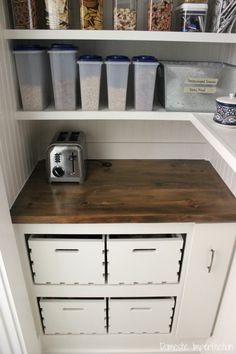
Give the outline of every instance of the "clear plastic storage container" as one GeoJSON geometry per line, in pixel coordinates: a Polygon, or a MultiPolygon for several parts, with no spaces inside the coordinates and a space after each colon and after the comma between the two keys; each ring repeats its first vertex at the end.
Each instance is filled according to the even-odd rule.
{"type": "Polygon", "coordinates": [[[82,110],[90,111],[94,111],[99,109],[100,88],[101,74],[101,69],[103,61],[102,62],[102,57],[94,55],[84,55],[79,57],[78,64],[79,64],[80,80],[81,98],[82,110]]]}
{"type": "Polygon", "coordinates": [[[170,29],[171,24],[171,20],[173,1],[171,0],[149,0],[148,5],[148,30],[151,31],[169,31],[170,29]]]}
{"type": "Polygon", "coordinates": [[[128,76],[130,61],[128,57],[124,56],[113,55],[106,58],[107,83],[108,93],[108,106],[109,110],[118,111],[124,111],[126,108],[127,86],[128,80],[128,76]]]}
{"type": "Polygon", "coordinates": [[[47,28],[55,30],[60,29],[68,29],[69,27],[69,5],[68,0],[45,0],[46,23],[47,28]]]}
{"type": "Polygon", "coordinates": [[[12,9],[13,15],[14,28],[17,29],[36,29],[37,27],[37,4],[36,0],[11,0],[12,9]]]}
{"type": "Polygon", "coordinates": [[[137,7],[136,0],[114,0],[113,19],[114,29],[117,30],[136,30],[137,20],[137,7]]]}
{"type": "Polygon", "coordinates": [[[135,81],[134,79],[135,91],[134,89],[135,97],[135,109],[139,111],[151,111],[153,108],[154,93],[155,89],[156,75],[157,68],[159,64],[156,58],[149,56],[139,56],[133,57],[134,71],[134,75],[135,81]]]}
{"type": "Polygon", "coordinates": [[[77,50],[75,46],[69,45],[63,44],[65,45],[53,45],[48,52],[50,57],[51,70],[52,76],[53,91],[54,95],[55,107],[58,110],[76,110],[76,91],[77,69],[76,60],[77,50]]]}
{"type": "Polygon", "coordinates": [[[80,19],[81,29],[90,30],[102,30],[103,28],[103,0],[80,0],[80,19]]]}
{"type": "Polygon", "coordinates": [[[208,4],[206,3],[184,3],[176,8],[175,11],[175,31],[190,32],[205,32],[206,26],[208,8],[208,4]]]}
{"type": "Polygon", "coordinates": [[[50,75],[49,68],[49,64],[47,52],[43,49],[37,46],[23,46],[23,45],[15,48],[13,52],[15,56],[16,66],[19,85],[23,109],[29,111],[38,111],[42,110],[48,106],[49,102],[49,81],[48,79],[50,75]]]}

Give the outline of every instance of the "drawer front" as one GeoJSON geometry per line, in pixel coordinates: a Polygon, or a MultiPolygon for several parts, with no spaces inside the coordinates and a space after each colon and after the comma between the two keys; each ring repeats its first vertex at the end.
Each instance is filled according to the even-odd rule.
{"type": "Polygon", "coordinates": [[[109,333],[157,333],[166,334],[171,332],[172,318],[174,310],[175,302],[174,298],[163,298],[159,299],[111,299],[109,303],[109,333]]]}
{"type": "Polygon", "coordinates": [[[101,334],[106,333],[106,299],[85,299],[87,300],[79,299],[40,299],[39,304],[41,309],[41,313],[43,321],[44,331],[45,334],[101,334]]]}
{"type": "Polygon", "coordinates": [[[138,283],[142,284],[149,283],[177,283],[179,279],[180,263],[182,257],[183,239],[181,235],[176,235],[176,237],[166,238],[154,238],[126,239],[108,238],[108,280],[109,284],[117,284],[122,283],[129,284],[138,283]]]}
{"type": "Polygon", "coordinates": [[[77,283],[82,284],[104,284],[104,242],[103,238],[99,239],[58,239],[30,238],[28,242],[30,250],[30,256],[32,264],[32,268],[34,275],[34,281],[38,284],[46,284],[44,283],[58,284],[62,283],[67,284],[73,284],[77,283]]]}

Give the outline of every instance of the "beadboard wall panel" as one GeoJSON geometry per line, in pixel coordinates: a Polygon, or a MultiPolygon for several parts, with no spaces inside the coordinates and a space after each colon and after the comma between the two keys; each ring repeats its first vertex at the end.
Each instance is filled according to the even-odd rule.
{"type": "Polygon", "coordinates": [[[16,84],[13,79],[14,67],[11,54],[7,43],[3,37],[3,30],[5,27],[5,21],[3,7],[3,3],[1,0],[0,5],[0,93],[1,91],[0,100],[0,163],[2,167],[9,205],[10,207],[27,179],[38,159],[38,150],[37,141],[38,137],[37,128],[37,122],[15,122],[13,113],[15,110],[17,105],[15,92],[16,90],[16,84]]]}

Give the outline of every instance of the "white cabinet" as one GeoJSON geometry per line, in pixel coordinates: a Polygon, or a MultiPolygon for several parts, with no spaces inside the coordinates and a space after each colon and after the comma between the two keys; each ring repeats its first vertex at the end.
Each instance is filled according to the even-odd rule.
{"type": "Polygon", "coordinates": [[[227,279],[227,274],[235,244],[236,228],[236,224],[196,224],[194,230],[192,246],[187,272],[181,306],[176,335],[183,338],[203,338],[211,336],[214,329],[214,324],[217,318],[217,313],[225,283],[227,279]]]}
{"type": "MultiPolygon", "coordinates": [[[[160,340],[168,343],[199,340],[203,341],[212,334],[228,273],[236,235],[236,223],[218,224],[192,224],[184,223],[168,224],[93,224],[79,225],[75,224],[55,225],[15,225],[19,249],[31,299],[33,311],[44,350],[51,351],[56,349],[56,343],[62,343],[64,349],[75,348],[83,343],[84,349],[96,347],[101,350],[115,348],[122,350],[123,340],[129,348],[137,349],[141,343],[146,343],[144,352],[148,350],[155,350],[160,340]],[[82,241],[87,242],[91,237],[91,248],[85,249],[91,265],[97,261],[96,250],[100,251],[105,250],[104,256],[105,284],[89,284],[85,278],[91,274],[81,262],[78,267],[68,258],[60,265],[54,255],[56,249],[80,249],[80,239],[76,240],[80,235],[85,237],[87,231],[87,237],[82,241]],[[37,268],[40,269],[42,263],[46,263],[49,270],[51,262],[55,278],[62,272],[64,283],[35,283],[33,279],[25,239],[28,239],[33,258],[38,253],[37,268]],[[128,283],[111,283],[109,278],[113,261],[116,266],[116,271],[122,273],[123,280],[127,272],[128,283]],[[70,283],[70,268],[75,266],[73,277],[83,269],[84,273],[84,284],[70,283]],[[169,273],[174,277],[174,282],[154,283],[155,275],[160,276],[161,273],[166,280],[169,273]],[[93,239],[96,232],[103,235],[100,240],[93,239]],[[140,259],[133,261],[132,257],[137,252],[140,259]],[[49,250],[52,241],[52,254],[47,255],[47,247],[49,250]],[[46,242],[45,248],[39,252],[42,242],[46,242]],[[64,264],[68,275],[61,270],[64,264]],[[176,271],[181,275],[176,280],[176,271]],[[47,236],[44,240],[42,237],[47,231],[47,236]],[[95,248],[93,242],[98,242],[95,248]]],[[[98,267],[100,273],[104,270],[98,267]]]]}

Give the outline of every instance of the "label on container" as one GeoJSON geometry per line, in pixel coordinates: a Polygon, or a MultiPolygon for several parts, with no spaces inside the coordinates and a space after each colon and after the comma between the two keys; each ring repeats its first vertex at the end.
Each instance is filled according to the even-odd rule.
{"type": "Polygon", "coordinates": [[[202,77],[204,78],[194,77],[188,77],[185,82],[185,84],[193,84],[204,85],[208,85],[217,86],[219,79],[215,78],[206,78],[202,77]]]}
{"type": "Polygon", "coordinates": [[[206,87],[202,86],[204,87],[196,86],[189,86],[184,88],[184,93],[197,94],[215,94],[216,92],[216,87],[206,87]]]}

